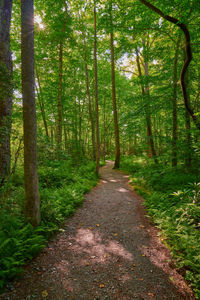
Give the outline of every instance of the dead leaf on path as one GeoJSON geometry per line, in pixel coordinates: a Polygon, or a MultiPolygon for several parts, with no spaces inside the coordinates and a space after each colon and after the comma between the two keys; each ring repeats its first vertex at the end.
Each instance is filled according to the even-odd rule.
{"type": "Polygon", "coordinates": [[[169,278],[173,283],[174,281],[174,277],[169,277],[169,278]]]}
{"type": "Polygon", "coordinates": [[[155,296],[153,293],[149,292],[148,295],[149,296],[152,298],[155,296]]]}
{"type": "Polygon", "coordinates": [[[42,297],[45,298],[48,296],[48,292],[45,290],[43,291],[42,292],[42,297]]]}
{"type": "Polygon", "coordinates": [[[109,257],[111,256],[107,253],[104,255],[104,258],[109,257]]]}
{"type": "Polygon", "coordinates": [[[100,288],[102,288],[106,286],[104,284],[100,284],[100,288]]]}
{"type": "Polygon", "coordinates": [[[118,233],[114,233],[114,236],[118,236],[118,233]]]}
{"type": "Polygon", "coordinates": [[[139,225],[140,228],[145,228],[145,226],[143,225],[139,225]]]}
{"type": "Polygon", "coordinates": [[[145,254],[142,254],[143,257],[145,257],[145,254]]]}
{"type": "Polygon", "coordinates": [[[93,228],[90,226],[87,228],[91,230],[93,228]]]}
{"type": "Polygon", "coordinates": [[[138,280],[143,281],[145,279],[142,278],[138,278],[138,280]]]}
{"type": "Polygon", "coordinates": [[[96,224],[97,227],[101,226],[99,225],[101,224],[96,224]]]}
{"type": "Polygon", "coordinates": [[[89,258],[94,259],[96,258],[96,256],[92,256],[89,258]]]}

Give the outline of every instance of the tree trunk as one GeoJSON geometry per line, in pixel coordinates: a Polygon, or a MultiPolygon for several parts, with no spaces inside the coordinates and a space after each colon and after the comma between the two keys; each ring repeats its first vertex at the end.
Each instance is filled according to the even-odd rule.
{"type": "Polygon", "coordinates": [[[35,71],[38,84],[39,90],[39,92],[36,85],[36,87],[37,95],[40,108],[42,117],[45,130],[47,138],[49,139],[49,136],[47,123],[46,118],[44,105],[42,97],[42,91],[40,81],[39,75],[37,71],[37,69],[35,66],[35,71]]]}
{"type": "Polygon", "coordinates": [[[61,150],[62,134],[62,86],[63,68],[63,42],[60,42],[59,49],[59,82],[58,91],[57,108],[57,145],[58,157],[61,150]]]}
{"type": "Polygon", "coordinates": [[[177,121],[177,96],[178,78],[177,74],[178,64],[178,57],[180,42],[180,36],[177,41],[175,53],[174,62],[174,67],[173,86],[173,111],[172,113],[173,117],[173,121],[172,140],[172,167],[178,166],[177,165],[177,132],[178,128],[177,121]]]}
{"type": "Polygon", "coordinates": [[[116,168],[118,169],[120,165],[120,145],[119,136],[118,117],[117,106],[116,97],[115,78],[115,66],[114,51],[114,47],[113,28],[112,9],[112,4],[111,2],[110,13],[110,21],[111,25],[110,40],[111,58],[111,68],[112,86],[112,96],[113,110],[114,124],[115,142],[115,159],[114,168],[116,168]]]}
{"type": "Polygon", "coordinates": [[[12,81],[12,61],[10,49],[10,26],[12,7],[12,0],[0,0],[0,186],[2,185],[6,177],[10,171],[10,143],[11,121],[12,99],[13,88],[12,81]]]}
{"type": "MultiPolygon", "coordinates": [[[[149,96],[150,98],[149,91],[149,87],[147,83],[145,87],[141,82],[141,86],[142,94],[144,99],[146,98],[147,100],[145,104],[146,104],[146,115],[147,133],[147,142],[149,147],[148,150],[150,155],[153,156],[155,163],[158,163],[158,161],[156,157],[156,152],[155,150],[153,138],[151,124],[151,118],[149,110],[150,110],[149,105],[149,96]]],[[[136,59],[138,70],[138,71],[140,78],[142,75],[142,73],[139,58],[139,54],[137,48],[136,50],[136,59]]],[[[148,62],[146,61],[144,62],[144,66],[145,76],[149,77],[148,76],[148,62]]]]}
{"type": "Polygon", "coordinates": [[[37,131],[36,118],[35,95],[34,61],[34,9],[33,0],[22,0],[21,3],[21,48],[22,70],[22,84],[23,106],[23,117],[24,139],[24,169],[25,191],[25,214],[28,221],[34,226],[39,225],[41,219],[40,214],[40,206],[38,182],[37,161],[37,131]]]}
{"type": "Polygon", "coordinates": [[[98,94],[98,83],[97,64],[97,38],[96,19],[96,0],[94,0],[94,63],[95,81],[95,103],[96,121],[96,174],[100,173],[99,172],[100,156],[100,146],[99,129],[99,113],[98,94]]]}
{"type": "Polygon", "coordinates": [[[85,39],[84,42],[84,49],[85,53],[84,57],[85,71],[86,87],[88,99],[89,117],[90,119],[92,135],[92,142],[93,152],[93,156],[94,162],[96,159],[96,152],[95,135],[95,126],[93,116],[92,105],[90,92],[89,83],[88,68],[87,63],[87,59],[86,50],[85,39]]]}

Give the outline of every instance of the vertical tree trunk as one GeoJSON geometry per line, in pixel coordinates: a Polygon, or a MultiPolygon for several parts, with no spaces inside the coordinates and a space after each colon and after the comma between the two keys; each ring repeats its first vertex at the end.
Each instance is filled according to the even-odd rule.
{"type": "Polygon", "coordinates": [[[46,118],[44,105],[42,97],[42,89],[41,87],[39,75],[37,71],[37,69],[35,66],[35,71],[38,84],[39,90],[38,90],[36,85],[37,96],[41,112],[42,117],[45,130],[47,138],[49,138],[48,128],[46,118]]]}
{"type": "Polygon", "coordinates": [[[63,68],[63,42],[60,42],[59,49],[59,82],[58,91],[57,108],[57,145],[58,157],[61,150],[62,134],[62,86],[63,68]]]}
{"type": "Polygon", "coordinates": [[[12,99],[13,86],[12,85],[12,61],[10,49],[10,26],[12,7],[12,0],[0,0],[0,186],[4,183],[5,177],[9,174],[10,170],[10,141],[11,121],[12,99]]]}
{"type": "Polygon", "coordinates": [[[185,120],[186,136],[186,151],[185,164],[188,169],[190,169],[192,165],[191,150],[192,152],[191,145],[192,141],[191,140],[191,126],[190,115],[188,111],[186,109],[185,114],[185,120]]]}
{"type": "MultiPolygon", "coordinates": [[[[149,88],[148,81],[145,87],[145,95],[147,96],[146,111],[147,130],[147,138],[150,145],[151,153],[154,159],[155,163],[158,163],[158,161],[156,157],[156,153],[155,149],[153,136],[152,132],[151,119],[149,103],[150,98],[149,89],[149,88]]],[[[148,78],[149,75],[148,70],[148,61],[145,61],[144,64],[144,69],[146,78],[148,78]]]]}
{"type": "Polygon", "coordinates": [[[96,0],[94,0],[94,63],[95,81],[95,103],[96,121],[96,174],[100,173],[99,172],[100,156],[100,146],[99,129],[99,113],[98,94],[98,83],[97,64],[97,37],[96,18],[96,0]]]}
{"type": "Polygon", "coordinates": [[[86,50],[85,39],[84,42],[84,50],[85,54],[84,57],[85,71],[86,87],[88,99],[89,117],[90,119],[92,135],[92,142],[93,152],[93,156],[94,162],[96,159],[96,151],[95,134],[95,126],[93,116],[92,105],[90,92],[89,83],[88,68],[87,63],[87,59],[86,50]]]}
{"type": "Polygon", "coordinates": [[[178,57],[180,42],[180,36],[177,41],[175,53],[174,61],[174,65],[173,84],[173,113],[172,111],[173,119],[172,140],[172,167],[178,166],[177,165],[177,132],[178,128],[177,121],[177,96],[178,78],[177,72],[178,66],[178,57]]]}
{"type": "MultiPolygon", "coordinates": [[[[192,155],[191,157],[192,149],[192,144],[191,127],[191,117],[187,109],[185,109],[185,119],[186,137],[186,147],[185,160],[185,164],[188,169],[190,169],[192,165],[192,155]]],[[[187,71],[185,79],[185,83],[187,90],[187,95],[188,103],[190,106],[190,97],[189,80],[189,75],[188,71],[187,71]]]]}
{"type": "MultiPolygon", "coordinates": [[[[147,133],[147,142],[149,147],[148,150],[148,151],[152,157],[153,155],[155,163],[158,163],[158,161],[156,157],[156,152],[154,147],[154,143],[152,134],[151,123],[151,117],[149,111],[149,102],[148,104],[149,98],[149,87],[147,83],[145,87],[144,86],[141,82],[141,88],[144,99],[147,98],[146,109],[146,115],[147,133]]],[[[136,59],[138,71],[140,78],[142,75],[142,73],[139,58],[139,54],[137,48],[136,51],[136,59]]],[[[146,61],[145,60],[144,65],[145,76],[148,76],[148,62],[146,61]]]]}
{"type": "Polygon", "coordinates": [[[37,133],[36,118],[35,95],[34,61],[34,9],[33,0],[21,0],[21,48],[22,70],[22,84],[23,106],[23,116],[24,138],[24,169],[25,191],[25,213],[26,217],[30,223],[34,226],[39,225],[40,221],[40,206],[38,182],[37,163],[37,133]]]}
{"type": "Polygon", "coordinates": [[[115,159],[114,168],[119,168],[120,164],[120,147],[119,134],[118,119],[117,104],[116,97],[115,78],[115,67],[114,48],[113,27],[112,8],[112,3],[111,1],[110,8],[110,20],[111,26],[110,39],[111,57],[111,68],[112,86],[112,96],[113,110],[114,124],[115,142],[115,159]]]}

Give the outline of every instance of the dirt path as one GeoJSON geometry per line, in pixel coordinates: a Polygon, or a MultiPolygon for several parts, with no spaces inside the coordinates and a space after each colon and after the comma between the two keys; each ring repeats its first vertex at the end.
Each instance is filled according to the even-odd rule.
{"type": "Polygon", "coordinates": [[[25,272],[19,280],[10,285],[5,294],[0,296],[0,299],[27,299],[55,299],[95,300],[112,299],[120,300],[133,299],[195,299],[180,275],[173,269],[168,250],[157,240],[157,230],[150,226],[141,205],[141,198],[134,193],[128,185],[128,176],[118,171],[112,169],[112,163],[108,162],[101,170],[102,181],[86,197],[83,207],[79,209],[75,215],[67,221],[64,232],[57,235],[54,241],[50,242],[47,248],[25,268],[25,272]]]}

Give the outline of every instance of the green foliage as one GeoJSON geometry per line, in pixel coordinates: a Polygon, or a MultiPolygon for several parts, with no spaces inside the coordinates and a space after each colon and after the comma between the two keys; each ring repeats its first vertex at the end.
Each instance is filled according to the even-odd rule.
{"type": "Polygon", "coordinates": [[[176,259],[177,267],[190,283],[196,293],[197,299],[200,299],[200,240],[200,174],[190,173],[183,169],[173,169],[166,166],[155,166],[149,161],[139,158],[132,158],[124,157],[122,160],[121,168],[131,173],[131,181],[136,189],[145,199],[145,204],[150,215],[161,230],[163,235],[167,238],[167,243],[176,259]]]}
{"type": "Polygon", "coordinates": [[[59,227],[65,220],[69,216],[74,213],[76,207],[81,205],[84,199],[84,193],[88,192],[97,182],[97,178],[94,172],[94,163],[85,161],[80,166],[75,166],[70,159],[62,161],[48,161],[39,168],[40,193],[42,221],[40,227],[34,228],[29,224],[27,224],[23,216],[23,173],[20,167],[17,170],[12,179],[12,185],[7,186],[6,195],[2,195],[0,205],[0,289],[6,280],[10,279],[22,271],[20,267],[37,254],[39,250],[45,246],[46,241],[53,232],[57,231],[59,227]]]}

